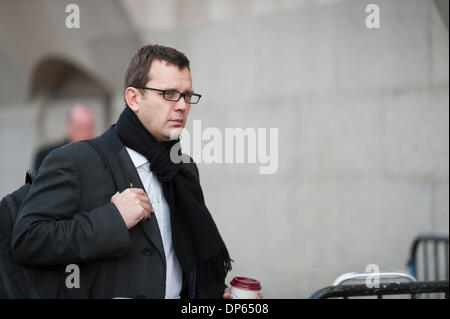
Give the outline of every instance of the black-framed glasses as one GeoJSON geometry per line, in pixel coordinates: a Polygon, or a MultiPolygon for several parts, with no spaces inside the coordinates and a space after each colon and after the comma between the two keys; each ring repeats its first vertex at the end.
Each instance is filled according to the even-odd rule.
{"type": "Polygon", "coordinates": [[[163,90],[154,88],[144,87],[134,87],[137,89],[141,89],[157,91],[162,93],[164,99],[170,101],[177,102],[183,97],[185,102],[189,104],[197,104],[202,96],[199,94],[193,93],[187,92],[189,93],[181,93],[175,90],[163,90]]]}

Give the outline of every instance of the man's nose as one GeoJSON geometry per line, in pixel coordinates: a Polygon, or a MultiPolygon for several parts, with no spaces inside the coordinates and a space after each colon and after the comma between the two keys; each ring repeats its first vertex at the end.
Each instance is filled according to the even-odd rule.
{"type": "Polygon", "coordinates": [[[180,111],[184,111],[188,109],[189,108],[189,104],[184,100],[184,96],[183,98],[182,96],[178,102],[176,102],[175,106],[175,110],[180,111]]]}

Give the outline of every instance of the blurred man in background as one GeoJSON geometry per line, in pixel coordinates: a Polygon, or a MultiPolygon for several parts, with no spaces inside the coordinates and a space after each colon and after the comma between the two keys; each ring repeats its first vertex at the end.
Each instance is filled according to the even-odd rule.
{"type": "Polygon", "coordinates": [[[37,153],[34,160],[34,164],[33,168],[38,169],[41,165],[46,156],[53,150],[68,143],[91,139],[94,137],[95,125],[95,119],[93,111],[88,107],[84,105],[80,104],[76,104],[71,107],[67,121],[65,131],[66,129],[66,135],[65,140],[60,142],[40,149],[37,153]]]}

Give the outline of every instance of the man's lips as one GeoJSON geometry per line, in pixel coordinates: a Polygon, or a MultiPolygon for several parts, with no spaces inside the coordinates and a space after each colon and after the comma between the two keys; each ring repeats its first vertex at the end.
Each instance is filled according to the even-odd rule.
{"type": "Polygon", "coordinates": [[[178,126],[183,124],[183,120],[181,119],[175,119],[173,120],[169,120],[169,122],[170,122],[174,125],[178,126]]]}

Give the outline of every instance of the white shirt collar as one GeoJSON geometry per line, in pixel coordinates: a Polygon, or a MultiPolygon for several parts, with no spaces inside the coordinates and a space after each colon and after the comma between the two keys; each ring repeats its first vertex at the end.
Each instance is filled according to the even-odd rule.
{"type": "Polygon", "coordinates": [[[130,148],[126,147],[127,150],[135,167],[137,168],[144,165],[149,163],[147,159],[141,154],[130,148]]]}

